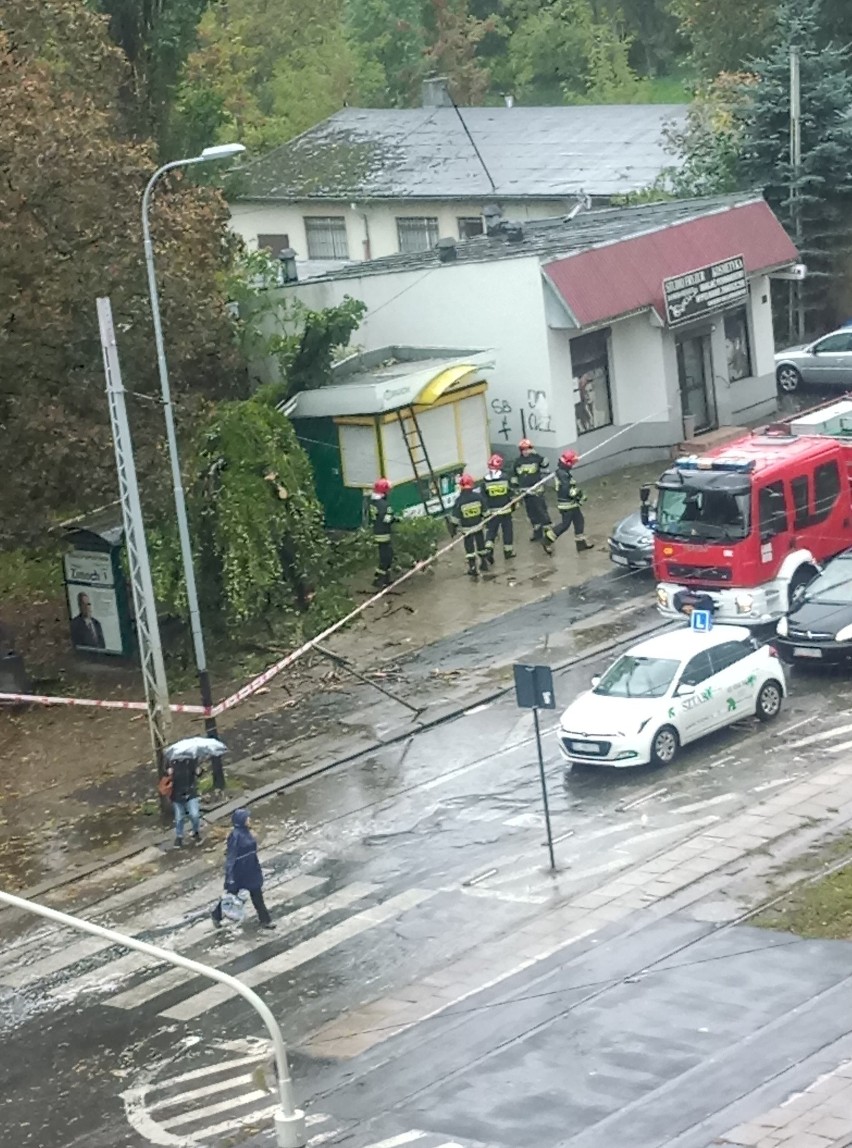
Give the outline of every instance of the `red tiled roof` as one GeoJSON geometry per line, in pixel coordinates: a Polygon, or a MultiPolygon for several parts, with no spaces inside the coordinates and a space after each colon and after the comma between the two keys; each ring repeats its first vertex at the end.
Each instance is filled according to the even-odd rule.
{"type": "Polygon", "coordinates": [[[665,319],[662,283],[665,278],[685,273],[739,255],[744,256],[747,273],[751,274],[796,262],[799,254],[768,204],[761,200],[736,206],[641,235],[552,261],[544,266],[544,271],[581,326],[592,325],[652,306],[665,319]]]}

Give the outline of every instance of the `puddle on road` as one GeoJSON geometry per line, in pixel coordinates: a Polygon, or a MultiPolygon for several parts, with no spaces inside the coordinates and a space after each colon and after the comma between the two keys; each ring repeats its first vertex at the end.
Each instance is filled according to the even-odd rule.
{"type": "Polygon", "coordinates": [[[588,626],[575,626],[571,628],[570,635],[579,650],[587,649],[611,641],[616,641],[630,632],[635,626],[635,620],[624,619],[620,621],[601,623],[588,626]]]}

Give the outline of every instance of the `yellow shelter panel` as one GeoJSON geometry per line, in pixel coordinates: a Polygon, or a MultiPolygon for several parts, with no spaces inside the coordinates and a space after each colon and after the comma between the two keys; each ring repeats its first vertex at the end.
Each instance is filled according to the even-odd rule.
{"type": "Polygon", "coordinates": [[[460,364],[444,370],[437,375],[420,391],[415,400],[417,405],[431,405],[451,388],[463,385],[463,380],[472,374],[476,369],[472,364],[460,364]]]}

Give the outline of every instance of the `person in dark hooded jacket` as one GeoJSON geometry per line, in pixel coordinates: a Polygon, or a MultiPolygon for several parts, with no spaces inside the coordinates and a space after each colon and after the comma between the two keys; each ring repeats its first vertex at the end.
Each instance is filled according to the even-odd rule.
{"type": "MultiPolygon", "coordinates": [[[[275,927],[264,901],[262,892],[263,876],[257,853],[257,842],[250,830],[250,815],[247,809],[237,809],[232,815],[233,828],[226,842],[225,873],[225,890],[233,895],[243,890],[248,891],[262,928],[271,929],[275,927]]],[[[221,899],[212,911],[212,919],[217,928],[221,925],[222,917],[221,899]]]]}

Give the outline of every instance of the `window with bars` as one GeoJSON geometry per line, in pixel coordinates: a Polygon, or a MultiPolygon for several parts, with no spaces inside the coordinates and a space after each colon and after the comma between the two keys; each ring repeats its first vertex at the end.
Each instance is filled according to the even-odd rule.
{"type": "Polygon", "coordinates": [[[437,217],[398,217],[397,222],[399,248],[400,252],[406,253],[417,252],[432,249],[437,243],[439,238],[437,217]]]}
{"type": "Polygon", "coordinates": [[[484,232],[483,218],[479,216],[473,217],[458,217],[457,222],[459,238],[463,240],[481,236],[484,232]]]}
{"type": "Polygon", "coordinates": [[[309,259],[321,260],[344,260],[349,258],[345,217],[339,216],[321,217],[317,215],[304,218],[309,259]]]}

